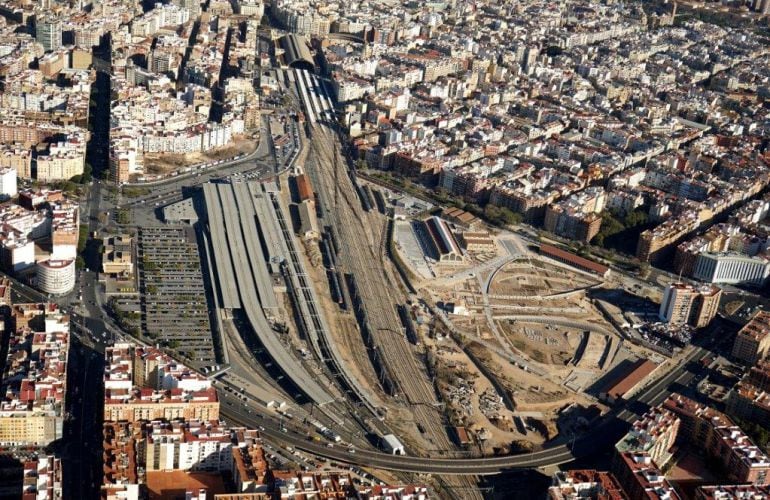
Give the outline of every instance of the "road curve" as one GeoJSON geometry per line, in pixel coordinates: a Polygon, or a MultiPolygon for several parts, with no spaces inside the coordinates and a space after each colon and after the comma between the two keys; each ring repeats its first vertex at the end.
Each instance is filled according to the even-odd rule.
{"type": "Polygon", "coordinates": [[[482,458],[434,458],[399,456],[358,449],[352,454],[343,446],[332,447],[310,440],[298,432],[290,431],[282,432],[277,422],[245,413],[236,405],[222,406],[222,415],[232,422],[260,429],[263,435],[274,442],[283,442],[315,455],[341,462],[389,470],[423,473],[474,475],[488,475],[513,470],[559,465],[605,450],[624,434],[628,424],[637,418],[638,414],[629,409],[632,403],[641,403],[643,408],[652,404],[660,404],[671,392],[669,386],[683,376],[688,363],[695,359],[702,359],[708,352],[704,348],[694,347],[676,366],[665,375],[645,388],[628,402],[625,408],[619,408],[612,411],[588,433],[567,444],[560,444],[540,451],[524,454],[482,458]]]}

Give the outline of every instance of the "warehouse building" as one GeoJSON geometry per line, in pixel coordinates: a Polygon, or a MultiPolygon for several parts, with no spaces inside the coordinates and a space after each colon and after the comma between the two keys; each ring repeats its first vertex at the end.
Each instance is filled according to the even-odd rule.
{"type": "Polygon", "coordinates": [[[461,264],[465,261],[463,252],[458,243],[455,237],[444,220],[433,216],[423,221],[423,224],[429,245],[434,254],[433,257],[441,263],[454,264],[461,264]]]}

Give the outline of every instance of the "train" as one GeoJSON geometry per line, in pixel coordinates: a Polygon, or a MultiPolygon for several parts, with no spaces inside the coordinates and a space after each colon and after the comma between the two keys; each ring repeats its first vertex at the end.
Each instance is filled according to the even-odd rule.
{"type": "Polygon", "coordinates": [[[325,426],[316,420],[310,420],[309,422],[316,430],[320,434],[327,439],[334,442],[341,442],[341,436],[335,433],[330,429],[325,426]]]}
{"type": "Polygon", "coordinates": [[[416,330],[415,325],[410,313],[409,309],[404,304],[399,304],[397,307],[398,313],[403,325],[404,325],[407,339],[414,345],[419,346],[420,344],[420,340],[416,330]]]}
{"type": "Polygon", "coordinates": [[[387,207],[384,196],[379,189],[370,189],[373,194],[374,200],[378,210],[381,214],[386,215],[387,211],[386,207],[387,207]]]}
{"type": "Polygon", "coordinates": [[[327,276],[330,286],[332,299],[339,304],[344,304],[344,298],[337,274],[335,272],[332,268],[327,271],[327,276]]]}
{"type": "Polygon", "coordinates": [[[323,264],[327,269],[333,270],[335,265],[334,257],[330,250],[330,247],[327,239],[322,237],[319,243],[320,248],[322,256],[323,264]]]}
{"type": "Polygon", "coordinates": [[[364,186],[357,184],[355,184],[361,203],[363,210],[367,212],[371,211],[372,207],[371,200],[364,186]]]}

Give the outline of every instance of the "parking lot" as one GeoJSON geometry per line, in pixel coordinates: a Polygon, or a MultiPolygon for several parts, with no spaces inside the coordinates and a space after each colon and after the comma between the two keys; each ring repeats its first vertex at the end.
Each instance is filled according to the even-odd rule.
{"type": "Polygon", "coordinates": [[[216,363],[213,341],[209,322],[207,302],[198,251],[193,228],[181,226],[143,227],[139,232],[138,258],[140,273],[143,330],[150,339],[158,341],[176,350],[195,363],[209,365],[216,363]]]}

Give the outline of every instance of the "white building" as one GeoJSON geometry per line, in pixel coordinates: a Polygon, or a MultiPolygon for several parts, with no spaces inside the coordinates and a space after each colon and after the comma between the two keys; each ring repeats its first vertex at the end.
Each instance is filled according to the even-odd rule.
{"type": "Polygon", "coordinates": [[[66,294],[74,288],[76,275],[75,260],[46,260],[37,263],[37,287],[43,292],[56,295],[66,294]]]}
{"type": "Polygon", "coordinates": [[[17,272],[22,271],[34,265],[35,261],[35,254],[33,241],[12,231],[4,235],[0,242],[0,259],[2,262],[2,269],[7,272],[17,272]]]}
{"type": "Polygon", "coordinates": [[[394,434],[388,434],[383,436],[382,441],[383,448],[390,453],[397,455],[405,455],[404,445],[400,441],[394,434]]]}
{"type": "Polygon", "coordinates": [[[8,167],[0,168],[0,199],[6,199],[14,197],[18,194],[17,185],[17,173],[16,169],[8,167]]]}
{"type": "Polygon", "coordinates": [[[169,425],[155,422],[152,429],[148,431],[146,449],[146,470],[150,471],[159,470],[184,470],[218,472],[231,470],[233,462],[232,449],[233,445],[229,430],[223,427],[213,426],[207,423],[192,422],[188,425],[176,423],[169,425]]]}
{"type": "Polygon", "coordinates": [[[746,255],[734,253],[718,253],[704,252],[698,255],[695,265],[693,275],[695,279],[711,283],[763,285],[770,275],[770,262],[765,258],[756,256],[752,257],[746,255]]]}

